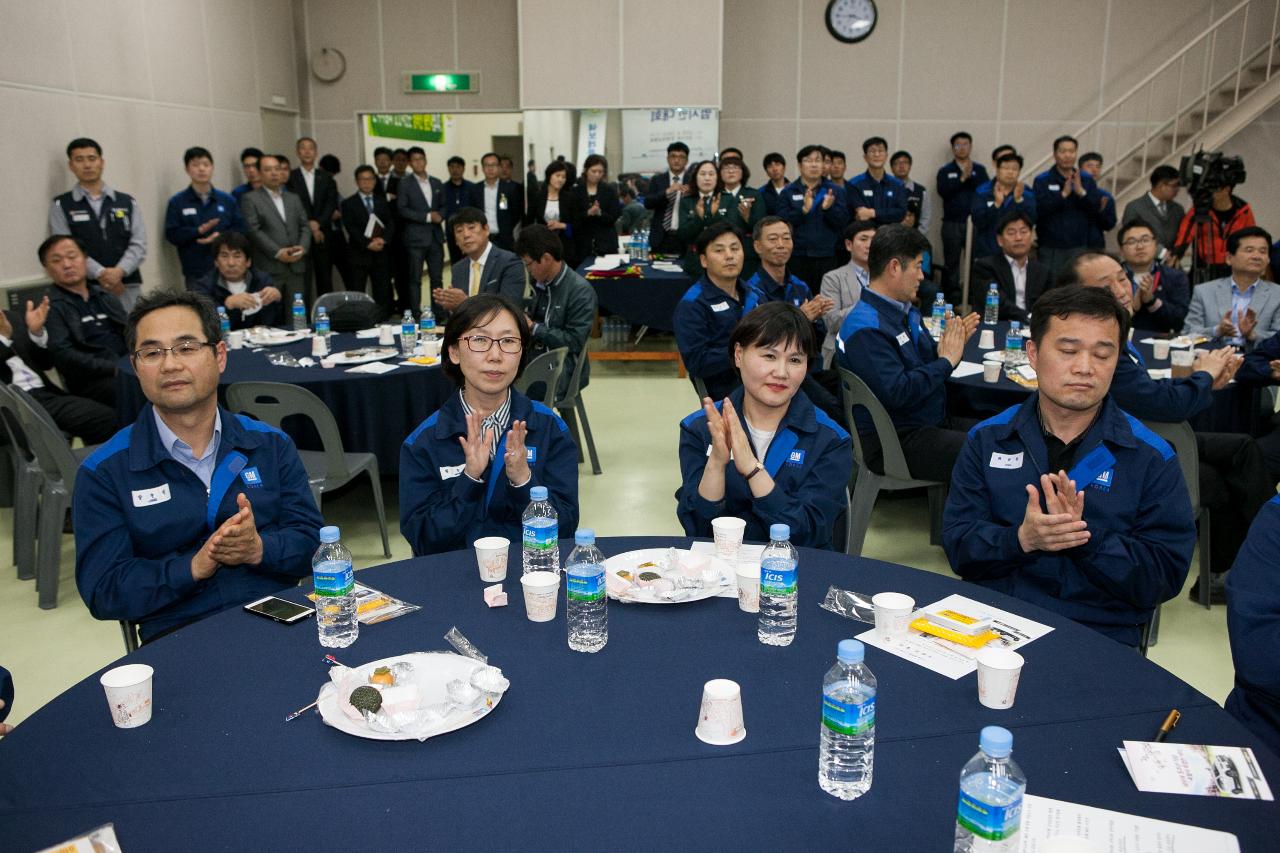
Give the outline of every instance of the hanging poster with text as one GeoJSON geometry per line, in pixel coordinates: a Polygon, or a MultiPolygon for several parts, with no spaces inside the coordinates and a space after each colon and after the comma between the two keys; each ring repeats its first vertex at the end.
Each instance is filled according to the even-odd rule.
{"type": "Polygon", "coordinates": [[[684,142],[690,149],[689,163],[714,157],[718,152],[718,110],[711,108],[653,108],[622,111],[623,147],[623,172],[653,173],[667,169],[666,150],[669,144],[676,141],[684,142]]]}
{"type": "Polygon", "coordinates": [[[607,110],[579,110],[579,127],[577,149],[577,163],[581,164],[587,157],[593,154],[604,155],[605,147],[607,110]]]}
{"type": "Polygon", "coordinates": [[[401,113],[388,113],[366,115],[368,135],[376,138],[407,140],[440,144],[446,143],[445,114],[401,113]]]}

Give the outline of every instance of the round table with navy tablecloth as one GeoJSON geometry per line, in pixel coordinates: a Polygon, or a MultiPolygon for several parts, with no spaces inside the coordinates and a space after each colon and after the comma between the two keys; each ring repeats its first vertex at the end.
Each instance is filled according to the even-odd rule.
{"type": "MultiPolygon", "coordinates": [[[[670,332],[674,330],[674,315],[675,307],[693,282],[684,272],[671,272],[655,268],[648,263],[638,263],[643,276],[591,279],[587,279],[596,292],[599,305],[612,314],[620,316],[633,326],[647,326],[651,329],[670,332]]],[[[576,270],[586,278],[590,266],[595,262],[595,257],[588,257],[576,270]]]]}
{"type": "MultiPolygon", "coordinates": [[[[372,452],[377,456],[380,475],[391,475],[398,472],[400,448],[405,438],[457,389],[438,366],[405,365],[381,375],[348,372],[348,367],[278,367],[268,362],[268,354],[286,351],[298,359],[311,354],[310,338],[297,343],[267,348],[248,348],[229,351],[226,369],[220,378],[219,399],[225,405],[225,387],[240,381],[282,382],[302,386],[317,396],[335,416],[346,452],[372,452]]],[[[117,415],[121,423],[132,423],[146,401],[129,358],[121,359],[117,376],[117,415]]],[[[302,449],[320,449],[319,438],[309,422],[299,419],[287,419],[284,428],[302,449]]],[[[330,340],[333,353],[376,344],[376,339],[359,339],[353,334],[332,334],[330,340]]],[[[394,365],[404,360],[395,357],[383,360],[394,365]]]]}
{"type": "MultiPolygon", "coordinates": [[[[948,407],[953,413],[972,417],[985,418],[1021,403],[1031,393],[1030,389],[1011,380],[1002,373],[997,383],[986,383],[981,373],[948,380],[948,407]]],[[[1195,430],[1205,432],[1236,432],[1257,435],[1262,428],[1258,390],[1232,384],[1213,393],[1213,406],[1188,420],[1195,430]]],[[[967,341],[963,361],[981,364],[986,352],[1003,351],[1009,326],[1008,321],[1002,321],[993,326],[983,324],[967,341]],[[979,347],[981,330],[994,329],[995,350],[984,350],[979,347]]],[[[1168,369],[1171,365],[1169,358],[1157,359],[1152,344],[1142,342],[1153,335],[1145,329],[1134,332],[1133,345],[1141,355],[1148,369],[1168,369]]]]}
{"type": "MultiPolygon", "coordinates": [[[[313,620],[288,627],[233,609],[166,636],[128,658],[155,667],[154,718],[138,730],[113,729],[96,673],[70,689],[0,740],[0,850],[35,850],[111,820],[126,851],[478,849],[817,849],[831,846],[890,851],[949,851],[960,767],[976,752],[980,727],[1001,724],[1014,732],[1014,754],[1036,795],[1237,833],[1245,853],[1270,851],[1280,833],[1280,811],[1271,803],[1139,793],[1116,755],[1124,739],[1149,740],[1174,706],[1184,715],[1172,741],[1252,746],[1273,786],[1280,778],[1280,761],[1212,701],[1131,650],[1046,611],[947,577],[871,560],[800,549],[798,638],[787,648],[766,647],[756,640],[756,619],[727,597],[667,606],[609,604],[609,642],[593,656],[567,649],[563,599],[551,624],[527,621],[518,582],[519,552],[512,550],[508,607],[488,609],[472,553],[457,552],[360,571],[359,581],[423,607],[416,613],[362,629],[357,643],[334,654],[349,666],[412,651],[447,649],[441,637],[455,625],[510,678],[511,687],[493,713],[471,726],[421,743],[365,741],[328,727],[313,712],[285,724],[284,715],[313,701],[327,675],[313,620]],[[821,792],[816,781],[822,680],[840,641],[868,628],[817,607],[830,584],[869,593],[890,589],[912,594],[921,606],[956,591],[1056,628],[1021,651],[1027,660],[1014,708],[997,712],[978,705],[974,674],[954,681],[868,646],[867,662],[879,680],[874,781],[869,793],[849,804],[821,792]],[[742,684],[747,737],[734,747],[710,747],[693,736],[703,682],[719,676],[742,684]]],[[[601,539],[605,554],[690,541],[666,538],[601,539]]],[[[302,601],[303,588],[283,594],[302,601]]]]}

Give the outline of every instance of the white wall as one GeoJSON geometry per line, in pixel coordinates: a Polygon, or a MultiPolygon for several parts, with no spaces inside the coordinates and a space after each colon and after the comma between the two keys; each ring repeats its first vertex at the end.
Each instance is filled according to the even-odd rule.
{"type": "Polygon", "coordinates": [[[66,166],[65,145],[74,137],[89,136],[103,145],[106,183],[138,198],[150,238],[148,257],[142,268],[146,288],[182,282],[176,253],[163,239],[163,218],[166,199],[188,183],[180,156],[187,146],[201,145],[212,150],[217,166],[215,185],[226,190],[240,181],[237,157],[242,147],[261,143],[260,107],[282,98],[287,109],[299,107],[289,0],[114,0],[88,3],[73,0],[2,0],[0,6],[0,156],[9,203],[0,207],[0,286],[44,279],[35,250],[47,233],[48,201],[75,183],[66,166]]]}
{"type": "MultiPolygon", "coordinates": [[[[1277,191],[1276,175],[1280,175],[1280,123],[1280,103],[1263,114],[1260,118],[1220,148],[1225,154],[1243,156],[1248,180],[1236,190],[1236,194],[1250,202],[1257,222],[1271,233],[1273,240],[1280,239],[1280,195],[1277,191]]],[[[1272,270],[1273,277],[1280,276],[1280,270],[1272,270]]]]}

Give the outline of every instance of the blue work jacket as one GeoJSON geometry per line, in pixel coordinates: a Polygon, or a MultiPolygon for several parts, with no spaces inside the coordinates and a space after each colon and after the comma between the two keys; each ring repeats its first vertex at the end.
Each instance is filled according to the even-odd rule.
{"type": "Polygon", "coordinates": [[[837,244],[843,245],[842,240],[843,230],[849,219],[845,190],[827,179],[823,179],[816,190],[813,204],[807,214],[803,212],[804,197],[807,188],[799,178],[787,186],[779,193],[777,214],[791,225],[793,233],[793,256],[808,258],[834,258],[837,244]],[[827,194],[834,194],[835,200],[829,209],[823,210],[822,203],[827,194]]]}
{"type": "Polygon", "coordinates": [[[1197,371],[1184,378],[1156,380],[1150,377],[1145,361],[1133,344],[1129,343],[1119,357],[1111,386],[1111,395],[1123,410],[1142,420],[1168,422],[1180,422],[1191,418],[1212,406],[1212,378],[1207,372],[1197,371]]]}
{"type": "Polygon", "coordinates": [[[1091,232],[1102,219],[1102,196],[1093,178],[1086,173],[1081,173],[1085,196],[1072,193],[1065,197],[1061,193],[1065,180],[1054,166],[1035,177],[1033,184],[1036,208],[1037,236],[1039,246],[1066,250],[1088,246],[1091,232]]]}
{"type": "Polygon", "coordinates": [[[1225,708],[1280,756],[1280,667],[1276,664],[1280,653],[1280,550],[1280,494],[1261,507],[1226,579],[1227,623],[1235,672],[1235,687],[1226,699],[1225,708]]]}
{"type": "Polygon", "coordinates": [[[247,227],[240,213],[239,203],[228,193],[212,188],[206,201],[202,202],[198,194],[189,186],[169,199],[165,217],[165,238],[177,248],[183,274],[187,278],[198,278],[215,269],[211,243],[203,244],[196,241],[216,232],[224,233],[234,231],[244,233],[247,227]],[[206,235],[199,234],[198,227],[216,218],[218,222],[206,235]]]}
{"type": "Polygon", "coordinates": [[[977,188],[988,181],[988,173],[983,165],[974,162],[968,179],[963,181],[960,166],[953,160],[941,167],[937,172],[936,185],[939,196],[943,199],[943,222],[964,223],[970,215],[974,196],[977,188]]]}
{"type": "Polygon", "coordinates": [[[869,207],[875,210],[875,220],[878,225],[892,224],[901,222],[907,213],[908,201],[910,194],[903,182],[887,171],[878,182],[867,171],[849,180],[846,197],[852,219],[855,215],[856,208],[869,207]]]}
{"type": "Polygon", "coordinates": [[[738,384],[738,379],[729,350],[728,343],[733,328],[741,318],[766,300],[761,292],[747,281],[738,280],[738,298],[731,297],[704,276],[689,288],[677,305],[674,316],[674,331],[679,351],[689,375],[704,381],[711,396],[717,400],[738,384]]]}

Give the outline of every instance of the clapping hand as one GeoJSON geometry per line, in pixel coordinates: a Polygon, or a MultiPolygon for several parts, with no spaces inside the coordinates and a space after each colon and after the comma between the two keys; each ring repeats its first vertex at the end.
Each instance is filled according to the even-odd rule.
{"type": "Polygon", "coordinates": [[[44,296],[38,306],[34,306],[31,300],[26,301],[25,321],[29,333],[37,336],[43,331],[50,308],[49,298],[44,296]]]}
{"type": "Polygon", "coordinates": [[[733,462],[739,474],[746,476],[756,467],[757,461],[756,456],[734,406],[727,397],[723,402],[721,412],[721,418],[731,448],[733,462]]]}
{"type": "Polygon", "coordinates": [[[943,333],[937,345],[938,355],[950,361],[953,368],[959,364],[963,357],[965,344],[976,330],[981,319],[976,312],[972,312],[968,315],[963,317],[951,316],[948,320],[943,333]]]}
{"type": "Polygon", "coordinates": [[[458,438],[464,453],[464,473],[473,480],[479,480],[490,462],[490,447],[492,443],[492,432],[483,427],[484,417],[479,413],[473,411],[466,416],[467,436],[458,438]]]}
{"type": "Polygon", "coordinates": [[[719,467],[727,465],[730,459],[730,451],[732,444],[732,438],[724,419],[710,397],[703,397],[703,410],[707,420],[708,429],[711,441],[711,449],[709,457],[710,463],[719,467]]]}
{"type": "Polygon", "coordinates": [[[828,297],[820,295],[804,302],[798,307],[801,311],[810,322],[816,321],[820,316],[834,307],[834,302],[828,297]]]}
{"type": "Polygon", "coordinates": [[[1257,315],[1253,308],[1248,308],[1245,312],[1237,315],[1237,325],[1240,335],[1247,339],[1252,339],[1257,325],[1257,315]]]}
{"type": "Polygon", "coordinates": [[[529,481],[531,474],[525,443],[527,432],[526,421],[514,420],[511,425],[505,444],[504,464],[510,484],[515,485],[523,484],[529,481]]]}
{"type": "Polygon", "coordinates": [[[815,190],[811,186],[805,190],[802,206],[802,213],[807,214],[812,210],[815,190]]]}
{"type": "Polygon", "coordinates": [[[263,561],[263,544],[257,529],[250,502],[243,493],[237,495],[238,512],[226,520],[210,539],[207,545],[210,555],[217,563],[225,565],[257,565],[263,561]]]}
{"type": "Polygon", "coordinates": [[[1026,486],[1028,499],[1023,522],[1017,529],[1018,540],[1024,552],[1041,551],[1061,551],[1088,543],[1091,535],[1083,518],[1084,492],[1076,490],[1076,484],[1069,479],[1064,470],[1054,474],[1041,475],[1040,480],[1045,499],[1046,511],[1040,509],[1040,492],[1032,483],[1026,486]]]}

